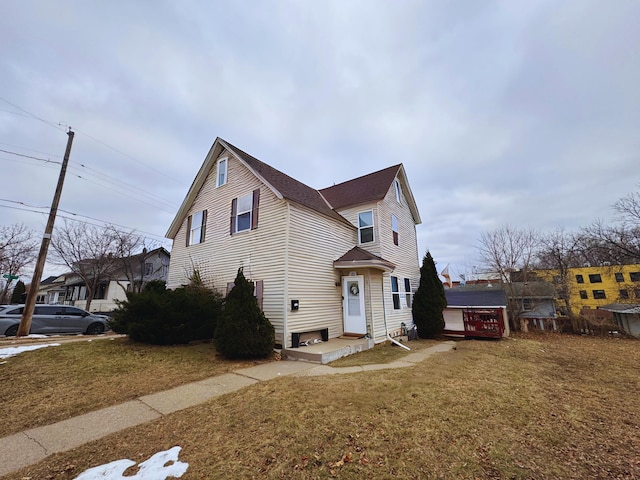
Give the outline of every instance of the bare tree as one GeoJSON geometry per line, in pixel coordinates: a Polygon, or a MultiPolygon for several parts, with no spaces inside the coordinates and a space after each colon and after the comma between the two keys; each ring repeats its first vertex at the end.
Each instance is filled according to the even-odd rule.
{"type": "Polygon", "coordinates": [[[637,228],[640,227],[640,191],[633,192],[618,200],[613,206],[614,210],[619,214],[621,222],[633,228],[637,228]]]}
{"type": "Polygon", "coordinates": [[[34,233],[22,224],[16,224],[5,227],[0,227],[0,304],[7,302],[9,290],[13,277],[20,275],[27,267],[35,262],[37,253],[37,243],[34,238],[34,233]]]}
{"type": "Polygon", "coordinates": [[[612,207],[619,214],[614,224],[608,225],[599,220],[583,229],[583,233],[589,244],[589,253],[598,257],[599,263],[608,262],[614,264],[627,264],[640,262],[640,190],[629,194],[618,200],[612,207]]]}
{"type": "MultiPolygon", "coordinates": [[[[522,281],[527,283],[527,275],[531,268],[536,255],[539,242],[539,233],[531,228],[522,229],[509,225],[504,225],[492,231],[481,233],[479,249],[480,255],[484,265],[498,274],[501,282],[506,290],[509,299],[516,300],[515,291],[511,282],[511,274],[519,270],[522,271],[522,281]]],[[[508,306],[511,325],[514,330],[520,329],[520,325],[515,321],[518,313],[516,307],[517,301],[510,301],[508,306]]]]}
{"type": "Polygon", "coordinates": [[[557,295],[563,305],[563,309],[575,328],[575,316],[571,308],[572,284],[569,277],[569,269],[578,266],[581,262],[583,257],[584,239],[578,234],[567,232],[560,228],[551,233],[542,235],[540,239],[540,245],[538,255],[538,267],[542,269],[549,269],[558,274],[554,276],[553,282],[556,288],[557,295]]]}
{"type": "Polygon", "coordinates": [[[114,267],[119,249],[119,237],[113,234],[113,227],[97,227],[75,222],[69,222],[65,220],[63,227],[56,227],[52,241],[52,245],[55,251],[54,260],[57,264],[68,267],[73,273],[79,277],[86,287],[86,301],[85,310],[89,309],[100,282],[109,278],[114,267]]]}
{"type": "Polygon", "coordinates": [[[126,278],[132,292],[139,293],[145,285],[147,276],[146,265],[151,253],[158,245],[149,241],[143,237],[136,235],[132,232],[124,232],[111,227],[113,235],[118,239],[118,248],[116,264],[117,272],[122,274],[113,278],[126,292],[127,286],[121,283],[122,277],[126,278]]]}

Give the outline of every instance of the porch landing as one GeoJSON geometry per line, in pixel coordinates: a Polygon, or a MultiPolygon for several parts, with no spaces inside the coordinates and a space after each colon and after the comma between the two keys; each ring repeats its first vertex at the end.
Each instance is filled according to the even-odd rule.
{"type": "Polygon", "coordinates": [[[296,348],[292,348],[282,349],[282,358],[289,360],[300,360],[315,363],[326,364],[345,356],[372,348],[375,345],[373,339],[365,338],[340,337],[330,339],[327,341],[296,348]]]}

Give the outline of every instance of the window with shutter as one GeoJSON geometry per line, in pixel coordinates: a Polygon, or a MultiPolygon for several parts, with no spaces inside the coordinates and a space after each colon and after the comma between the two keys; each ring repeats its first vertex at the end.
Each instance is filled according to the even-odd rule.
{"type": "Polygon", "coordinates": [[[205,240],[207,213],[207,209],[202,211],[196,212],[187,218],[187,234],[186,245],[188,246],[203,243],[205,240]]]}
{"type": "Polygon", "coordinates": [[[260,190],[256,189],[252,193],[233,199],[231,207],[230,232],[231,235],[244,231],[256,229],[258,226],[258,218],[260,194],[260,190]]]}

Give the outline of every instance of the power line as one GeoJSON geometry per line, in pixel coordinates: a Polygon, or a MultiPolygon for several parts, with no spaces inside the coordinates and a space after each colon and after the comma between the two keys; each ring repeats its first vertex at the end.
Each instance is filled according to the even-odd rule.
{"type": "Polygon", "coordinates": [[[11,102],[0,96],[0,100],[1,100],[28,115],[56,129],[61,131],[65,131],[65,129],[60,127],[54,123],[43,119],[11,102]]]}
{"type": "Polygon", "coordinates": [[[94,169],[83,164],[77,164],[81,167],[87,170],[91,173],[103,177],[110,183],[120,188],[125,185],[133,189],[137,193],[141,193],[153,200],[165,203],[169,206],[173,207],[173,204],[164,198],[147,191],[141,190],[139,186],[135,186],[128,183],[124,181],[116,179],[95,169],[94,169]]]}
{"type": "Polygon", "coordinates": [[[62,156],[53,154],[52,153],[44,152],[37,150],[25,147],[7,143],[1,142],[0,141],[0,145],[4,145],[10,147],[17,148],[23,150],[29,151],[46,155],[51,157],[62,158],[62,156]]]}
{"type": "MultiPolygon", "coordinates": [[[[120,189],[119,193],[112,190],[109,191],[112,193],[117,193],[121,195],[132,199],[170,214],[174,213],[173,211],[169,211],[158,206],[157,203],[151,203],[146,201],[131,194],[116,184],[116,188],[120,189]]],[[[108,187],[96,181],[91,180],[75,173],[72,173],[71,175],[87,182],[101,187],[107,189],[108,187]]]]}
{"type": "Polygon", "coordinates": [[[117,148],[110,145],[92,136],[77,129],[74,129],[79,133],[108,148],[126,157],[139,163],[147,168],[154,170],[157,173],[168,178],[177,183],[182,184],[179,180],[177,180],[172,176],[165,173],[159,170],[153,166],[146,163],[122,151],[117,148]]]}
{"type": "MultiPolygon", "coordinates": [[[[159,239],[164,242],[168,240],[163,236],[123,225],[114,223],[93,217],[88,216],[62,209],[57,210],[75,216],[73,217],[62,215],[57,216],[68,220],[90,225],[99,227],[103,227],[107,225],[126,229],[130,231],[137,232],[159,239]],[[74,217],[80,217],[85,218],[99,222],[102,222],[100,224],[94,223],[88,221],[80,220],[74,217]]],[[[4,199],[0,199],[0,201],[18,204],[29,208],[24,208],[7,205],[0,205],[0,207],[5,208],[25,211],[33,213],[46,214],[46,212],[44,212],[32,209],[45,209],[50,207],[41,207],[27,204],[23,202],[4,199]]],[[[129,233],[122,230],[117,230],[123,233],[129,233]]]]}
{"type": "Polygon", "coordinates": [[[31,159],[42,161],[48,163],[61,164],[61,162],[32,156],[6,150],[0,148],[0,152],[31,159]]]}
{"type": "MultiPolygon", "coordinates": [[[[139,163],[147,168],[152,170],[161,175],[168,178],[182,186],[183,184],[173,176],[170,175],[159,170],[152,165],[150,165],[134,157],[111,145],[91,135],[74,127],[75,133],[79,133],[111,150],[112,150],[134,161],[139,163]]],[[[57,124],[43,119],[11,102],[0,96],[0,100],[2,100],[8,104],[30,116],[42,122],[59,130],[65,131],[59,127],[62,124],[57,124]]]]}
{"type": "MultiPolygon", "coordinates": [[[[91,168],[83,164],[79,164],[79,166],[89,171],[93,174],[102,176],[109,183],[110,183],[119,189],[123,189],[122,185],[125,185],[129,187],[137,194],[141,194],[156,202],[164,203],[166,206],[173,207],[173,204],[162,197],[141,189],[124,181],[116,179],[115,178],[91,168]]],[[[51,164],[60,164],[62,162],[22,154],[2,149],[0,149],[0,152],[2,152],[18,156],[51,164]]],[[[103,187],[104,185],[94,182],[78,174],[73,174],[78,178],[103,187]]],[[[141,201],[140,199],[127,193],[122,193],[126,196],[135,200],[141,201]]],[[[69,165],[73,171],[75,165],[69,165]]],[[[157,207],[157,203],[152,205],[153,206],[157,207]]],[[[167,213],[173,213],[168,211],[164,210],[167,213]]],[[[146,202],[142,202],[148,205],[150,204],[146,202]]]]}

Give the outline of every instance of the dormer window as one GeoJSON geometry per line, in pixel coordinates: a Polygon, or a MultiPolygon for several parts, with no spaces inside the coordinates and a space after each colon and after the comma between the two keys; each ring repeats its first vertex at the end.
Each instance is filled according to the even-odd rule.
{"type": "Polygon", "coordinates": [[[395,180],[394,181],[394,186],[396,199],[399,204],[401,201],[401,189],[399,181],[397,179],[395,180]]]}
{"type": "Polygon", "coordinates": [[[223,158],[218,160],[217,165],[217,181],[216,186],[219,187],[227,183],[227,158],[223,158]]]}

